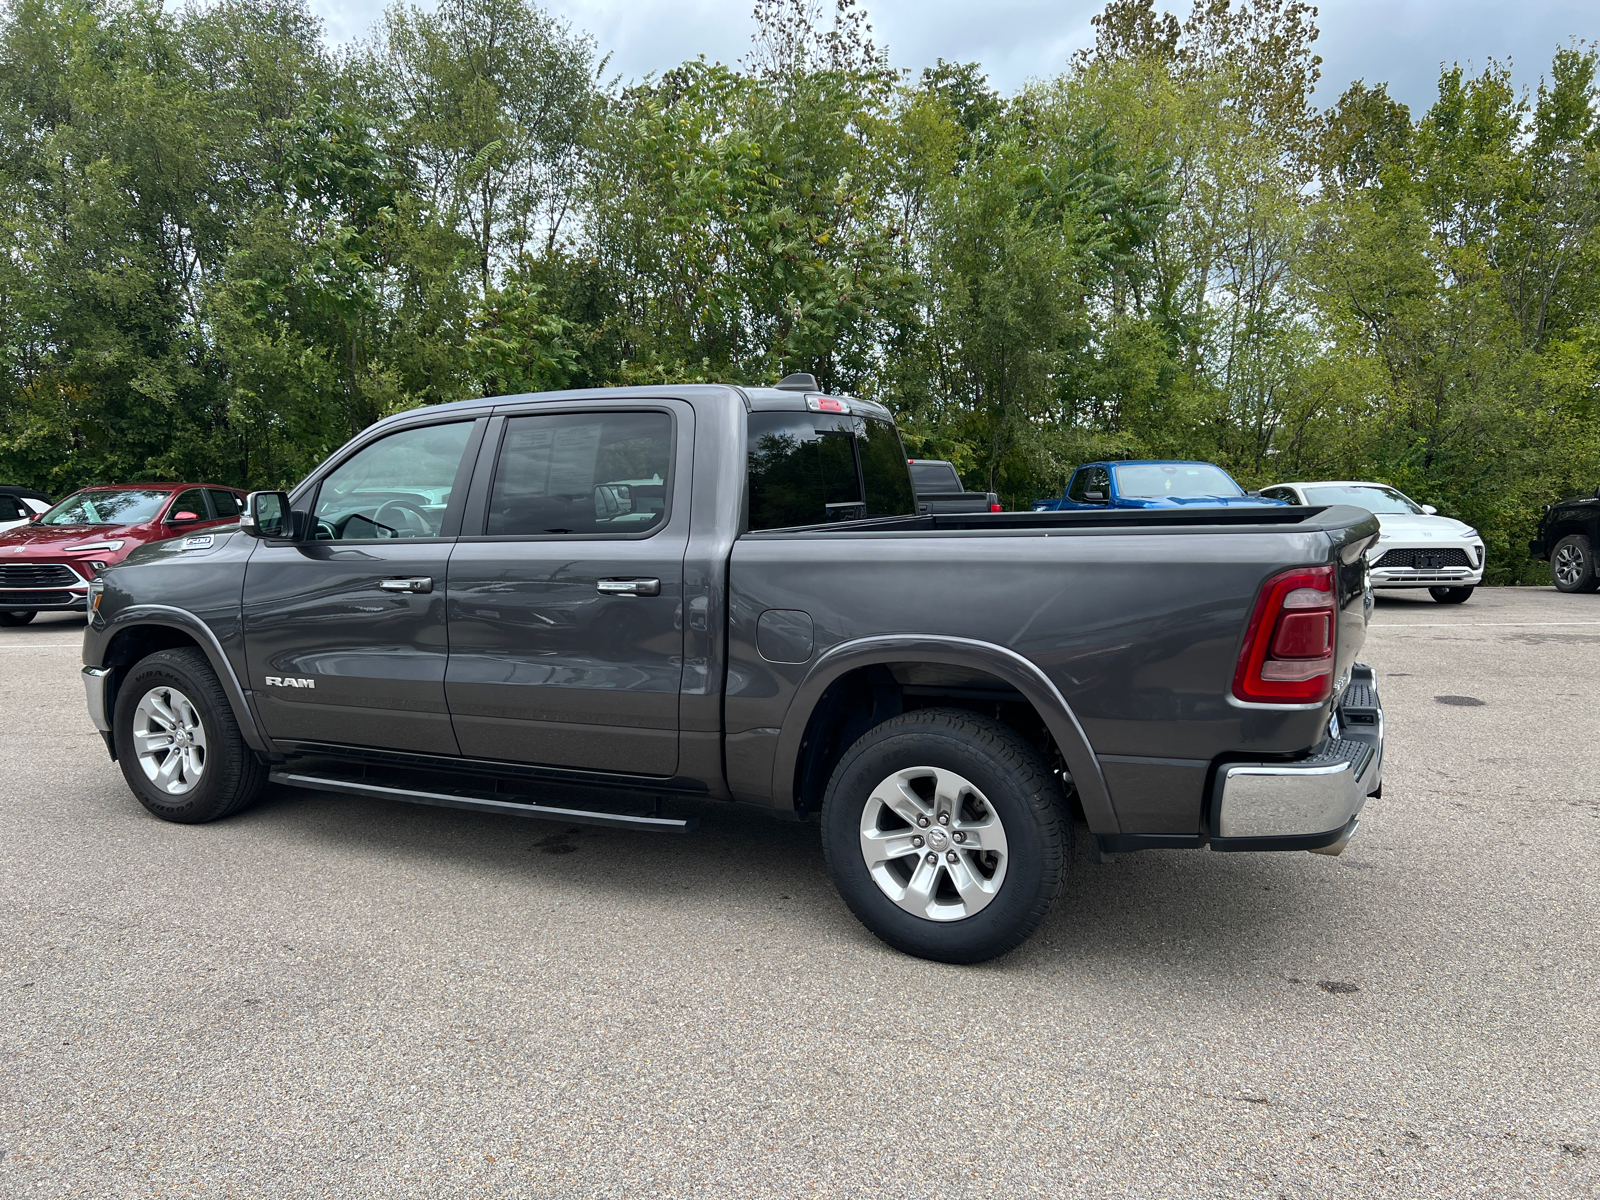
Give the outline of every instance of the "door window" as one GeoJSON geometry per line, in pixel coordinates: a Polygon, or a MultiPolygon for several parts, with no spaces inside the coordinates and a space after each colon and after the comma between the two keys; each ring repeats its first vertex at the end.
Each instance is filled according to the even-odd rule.
{"type": "Polygon", "coordinates": [[[671,416],[661,412],[593,412],[521,416],[508,419],[495,466],[486,532],[492,536],[579,537],[650,534],[665,524],[669,506],[673,436],[671,416]]]}
{"type": "Polygon", "coordinates": [[[10,521],[25,520],[30,515],[30,511],[24,507],[20,499],[12,495],[0,494],[0,521],[10,521]]]}
{"type": "Polygon", "coordinates": [[[239,499],[234,493],[221,489],[207,489],[218,519],[229,519],[239,516],[242,510],[239,499]]]}
{"type": "Polygon", "coordinates": [[[315,538],[322,540],[372,540],[434,538],[440,535],[472,426],[470,421],[410,428],[390,435],[363,448],[332,471],[320,484],[315,510],[315,538]]]}
{"type": "Polygon", "coordinates": [[[186,490],[178,495],[169,510],[167,519],[168,523],[186,523],[190,521],[205,521],[209,519],[209,510],[206,503],[204,491],[198,488],[186,490]]]}
{"type": "Polygon", "coordinates": [[[1068,498],[1073,501],[1081,503],[1085,502],[1085,494],[1088,490],[1090,473],[1089,468],[1081,468],[1075,474],[1068,491],[1068,498]]]}

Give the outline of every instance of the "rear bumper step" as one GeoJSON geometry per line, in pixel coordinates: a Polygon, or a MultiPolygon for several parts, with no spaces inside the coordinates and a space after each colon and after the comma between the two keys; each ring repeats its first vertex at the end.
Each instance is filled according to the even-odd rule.
{"type": "Polygon", "coordinates": [[[698,828],[698,818],[672,818],[656,813],[642,814],[546,805],[529,798],[508,799],[469,789],[421,790],[332,774],[314,774],[296,771],[279,770],[269,773],[270,780],[281,785],[380,799],[505,814],[522,817],[654,832],[686,833],[698,828]]]}
{"type": "Polygon", "coordinates": [[[1226,763],[1218,768],[1213,808],[1217,822],[1209,847],[1215,851],[1313,850],[1338,855],[1353,835],[1367,797],[1381,793],[1384,740],[1383,714],[1371,668],[1357,663],[1337,709],[1337,736],[1329,738],[1311,757],[1288,763],[1226,763]]]}

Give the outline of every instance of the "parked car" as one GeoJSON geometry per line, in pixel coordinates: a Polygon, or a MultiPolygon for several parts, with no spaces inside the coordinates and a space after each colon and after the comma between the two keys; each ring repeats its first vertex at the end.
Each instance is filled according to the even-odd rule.
{"type": "Polygon", "coordinates": [[[997,495],[991,492],[970,492],[965,490],[954,464],[944,460],[910,459],[909,465],[919,513],[949,514],[997,512],[1003,511],[997,495]]]}
{"type": "Polygon", "coordinates": [[[1090,508],[1131,509],[1203,507],[1248,507],[1275,506],[1282,502],[1244,491],[1222,468],[1203,462],[1156,460],[1089,463],[1076,469],[1062,498],[1035,500],[1032,511],[1061,511],[1090,508]]]}
{"type": "Polygon", "coordinates": [[[1550,563],[1553,582],[1559,591],[1591,593],[1600,590],[1600,579],[1595,556],[1600,547],[1600,487],[1593,496],[1573,498],[1548,506],[1540,521],[1535,538],[1529,542],[1530,555],[1550,563]]]}
{"type": "Polygon", "coordinates": [[[0,532],[26,524],[35,516],[48,510],[53,502],[45,493],[12,485],[0,485],[0,532]]]}
{"type": "Polygon", "coordinates": [[[213,529],[238,520],[245,494],[235,489],[212,485],[155,483],[131,485],[105,485],[82,489],[24,523],[0,533],[0,628],[30,623],[38,611],[83,610],[90,581],[143,544],[184,535],[196,545],[209,544],[213,529]]]}
{"type": "Polygon", "coordinates": [[[1102,852],[1178,847],[1339,852],[1381,784],[1383,724],[1371,671],[1357,663],[1370,606],[1361,556],[1379,523],[1356,507],[918,515],[905,451],[886,408],[803,390],[702,385],[583,391],[466,401],[406,412],[367,428],[290,492],[254,492],[239,530],[141,547],[93,581],[83,668],[91,717],[139,801],[165,821],[210,822],[249,804],[267,784],[641,830],[688,831],[694,821],[669,809],[674,800],[738,801],[789,819],[818,818],[829,871],[852,910],[881,939],[909,953],[956,963],[984,960],[1018,945],[1040,923],[1062,883],[1077,812],[1102,852]]]}
{"type": "Polygon", "coordinates": [[[1281,484],[1262,489],[1262,496],[1279,498],[1289,503],[1312,505],[1355,505],[1374,513],[1382,529],[1379,539],[1368,552],[1372,586],[1376,589],[1426,588],[1438,603],[1464,603],[1482,581],[1486,560],[1485,546],[1479,531],[1460,521],[1439,515],[1433,506],[1418,503],[1389,485],[1367,481],[1322,481],[1281,484]]]}

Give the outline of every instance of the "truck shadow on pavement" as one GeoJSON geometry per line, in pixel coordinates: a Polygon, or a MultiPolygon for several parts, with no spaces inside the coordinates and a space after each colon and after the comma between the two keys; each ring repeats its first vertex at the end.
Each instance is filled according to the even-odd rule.
{"type": "MultiPolygon", "coordinates": [[[[413,879],[418,871],[450,880],[492,878],[513,904],[555,904],[581,922],[586,901],[614,913],[620,906],[646,921],[686,910],[776,930],[787,945],[882,953],[886,961],[908,961],[862,929],[837,895],[826,869],[816,825],[780,821],[757,811],[711,802],[681,804],[677,810],[701,816],[700,829],[688,835],[642,833],[394,803],[274,787],[261,804],[226,824],[251,826],[251,837],[312,843],[337,860],[387,859],[413,879]]],[[[1148,851],[1097,863],[1080,826],[1062,892],[1046,922],[1024,947],[977,970],[1036,973],[1069,964],[1080,970],[1136,964],[1141,971],[1234,975],[1284,958],[1324,939],[1329,925],[1356,918],[1372,904],[1372,888],[1384,876],[1355,844],[1341,859],[1309,854],[1216,854],[1206,850],[1148,851]]]]}

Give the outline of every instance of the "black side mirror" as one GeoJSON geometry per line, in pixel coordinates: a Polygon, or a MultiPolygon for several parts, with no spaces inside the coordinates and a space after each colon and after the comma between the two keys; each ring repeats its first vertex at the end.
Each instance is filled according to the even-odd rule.
{"type": "Polygon", "coordinates": [[[257,538],[274,539],[288,539],[293,537],[293,522],[287,494],[281,491],[258,491],[249,494],[239,523],[242,531],[257,538]]]}
{"type": "Polygon", "coordinates": [[[1100,491],[1086,491],[1084,494],[1086,501],[1097,502],[1103,502],[1106,498],[1104,492],[1100,491]]]}

